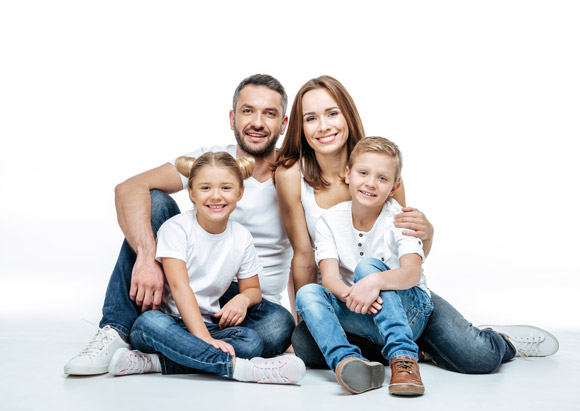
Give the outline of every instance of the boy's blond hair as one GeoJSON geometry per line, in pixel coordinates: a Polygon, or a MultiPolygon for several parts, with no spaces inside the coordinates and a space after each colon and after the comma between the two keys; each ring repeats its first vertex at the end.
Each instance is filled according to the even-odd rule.
{"type": "Polygon", "coordinates": [[[350,170],[359,155],[370,152],[387,155],[395,159],[396,168],[395,173],[395,183],[397,183],[401,180],[402,160],[402,155],[397,145],[393,142],[383,137],[365,137],[356,144],[352,151],[347,165],[350,170]]]}

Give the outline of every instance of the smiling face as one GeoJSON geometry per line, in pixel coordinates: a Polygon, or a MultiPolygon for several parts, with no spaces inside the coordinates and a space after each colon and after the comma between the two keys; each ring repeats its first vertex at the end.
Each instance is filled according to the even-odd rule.
{"type": "Polygon", "coordinates": [[[240,148],[249,155],[256,157],[265,157],[273,151],[280,135],[285,131],[287,120],[283,113],[282,96],[276,91],[263,86],[249,85],[241,89],[235,110],[230,111],[230,124],[240,148]]]}
{"type": "Polygon", "coordinates": [[[305,139],[315,152],[322,154],[334,154],[346,149],[346,144],[349,134],[349,130],[346,120],[337,103],[328,92],[323,87],[306,92],[302,98],[303,116],[303,128],[305,139]]]}
{"type": "Polygon", "coordinates": [[[243,193],[243,189],[240,185],[238,178],[233,172],[224,167],[208,166],[204,166],[197,171],[189,189],[190,198],[196,206],[197,212],[196,217],[198,222],[203,229],[209,233],[218,234],[225,230],[229,216],[234,210],[243,193]]]}
{"type": "Polygon", "coordinates": [[[395,158],[387,154],[372,152],[366,152],[358,155],[353,163],[351,168],[346,167],[345,181],[349,186],[349,192],[352,198],[354,210],[355,205],[380,210],[383,206],[389,197],[393,196],[395,192],[400,186],[400,181],[396,181],[397,165],[395,158]]]}

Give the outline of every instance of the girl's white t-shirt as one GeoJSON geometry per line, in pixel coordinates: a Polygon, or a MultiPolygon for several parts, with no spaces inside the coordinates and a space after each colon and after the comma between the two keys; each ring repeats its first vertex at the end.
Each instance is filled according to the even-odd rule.
{"type": "MultiPolygon", "coordinates": [[[[156,259],[160,262],[163,257],[179,259],[186,263],[189,279],[189,283],[194,293],[204,321],[211,322],[211,316],[218,312],[220,308],[218,300],[226,291],[234,278],[243,279],[258,275],[262,268],[254,246],[252,237],[249,231],[240,224],[229,220],[225,231],[219,234],[211,234],[207,232],[199,225],[194,210],[189,210],[171,218],[164,223],[158,230],[156,259]]],[[[179,312],[167,283],[165,287],[166,303],[162,305],[161,311],[173,316],[180,317],[179,312]]]]}

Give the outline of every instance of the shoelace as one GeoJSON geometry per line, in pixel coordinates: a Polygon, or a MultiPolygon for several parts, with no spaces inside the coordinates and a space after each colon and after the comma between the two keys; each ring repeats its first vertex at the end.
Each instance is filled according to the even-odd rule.
{"type": "Polygon", "coordinates": [[[150,357],[146,354],[138,354],[134,352],[129,352],[129,363],[127,367],[121,370],[120,369],[120,374],[141,374],[148,371],[150,363],[150,357]]]}
{"type": "Polygon", "coordinates": [[[285,365],[283,362],[274,360],[273,361],[256,363],[253,364],[258,371],[258,375],[257,382],[264,383],[284,383],[288,381],[288,379],[280,375],[280,368],[285,365]]]}
{"type": "Polygon", "coordinates": [[[98,355],[102,351],[108,349],[109,343],[111,341],[116,337],[108,333],[109,330],[113,330],[107,326],[102,329],[99,329],[97,333],[94,338],[90,341],[88,345],[79,355],[88,355],[91,357],[98,355]]]}
{"type": "Polygon", "coordinates": [[[516,351],[518,355],[524,358],[531,356],[538,353],[540,344],[544,341],[544,338],[536,336],[528,338],[513,338],[509,340],[516,345],[516,351]]]}
{"type": "Polygon", "coordinates": [[[397,373],[406,372],[410,374],[413,374],[412,368],[413,362],[411,361],[406,360],[402,359],[398,359],[394,360],[394,363],[397,373]]]}

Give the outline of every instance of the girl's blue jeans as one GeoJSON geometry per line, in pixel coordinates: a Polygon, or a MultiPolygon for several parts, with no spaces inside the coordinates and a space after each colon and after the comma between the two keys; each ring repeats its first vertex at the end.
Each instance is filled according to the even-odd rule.
{"type": "MultiPolygon", "coordinates": [[[[132,328],[130,336],[131,344],[138,350],[148,353],[158,353],[160,360],[163,374],[192,374],[200,371],[225,376],[232,378],[233,374],[233,357],[190,333],[181,319],[177,319],[159,311],[150,310],[144,313],[138,317],[132,328]]],[[[263,344],[261,337],[254,331],[245,327],[229,327],[221,330],[218,325],[205,322],[212,337],[226,342],[232,345],[238,358],[253,358],[261,355],[263,344]]]]}
{"type": "MultiPolygon", "coordinates": [[[[382,356],[390,362],[395,357],[404,355],[417,359],[418,348],[414,341],[420,336],[427,323],[433,305],[428,294],[417,286],[407,290],[381,291],[380,295],[383,300],[382,309],[376,314],[358,314],[350,310],[345,303],[338,299],[328,290],[317,284],[308,284],[299,290],[296,300],[297,311],[306,324],[330,368],[334,370],[342,359],[352,357],[364,358],[358,346],[349,342],[345,332],[361,336],[373,343],[382,346],[382,356]]],[[[357,265],[354,274],[355,283],[370,274],[390,269],[382,262],[373,258],[366,258],[357,265]]]]}

